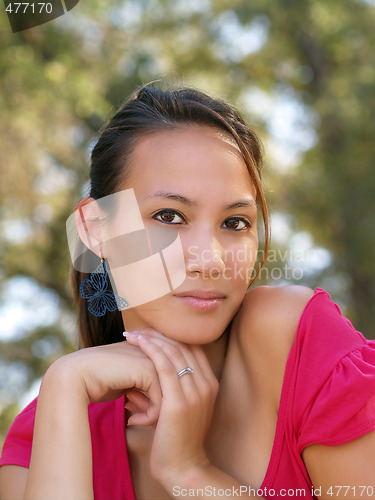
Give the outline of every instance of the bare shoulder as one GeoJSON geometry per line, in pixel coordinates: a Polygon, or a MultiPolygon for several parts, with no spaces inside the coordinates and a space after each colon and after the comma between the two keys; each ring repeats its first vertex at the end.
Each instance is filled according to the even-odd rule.
{"type": "Polygon", "coordinates": [[[241,307],[240,316],[239,320],[242,332],[251,331],[253,336],[262,331],[262,337],[268,336],[275,340],[280,337],[282,333],[287,336],[295,334],[302,313],[308,302],[314,294],[313,290],[305,286],[289,285],[280,287],[261,286],[253,289],[246,296],[241,307]]]}
{"type": "Polygon", "coordinates": [[[308,302],[314,294],[313,290],[307,287],[294,285],[278,287],[263,286],[255,288],[247,294],[238,313],[236,323],[236,334],[246,362],[253,373],[253,378],[258,378],[262,380],[262,385],[269,383],[269,387],[262,387],[273,393],[278,402],[280,395],[284,372],[290,350],[295,340],[298,325],[302,314],[308,302]]]}

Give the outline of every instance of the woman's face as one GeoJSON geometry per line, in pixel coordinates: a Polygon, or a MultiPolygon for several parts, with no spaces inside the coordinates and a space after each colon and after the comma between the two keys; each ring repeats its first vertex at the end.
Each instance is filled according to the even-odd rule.
{"type": "Polygon", "coordinates": [[[145,226],[170,226],[178,230],[184,253],[186,276],[184,282],[170,293],[158,299],[122,312],[126,331],[150,326],[167,336],[186,343],[195,344],[205,344],[216,340],[223,332],[236,313],[245,295],[254,265],[258,247],[256,194],[246,166],[238,147],[230,136],[209,127],[187,126],[167,131],[152,133],[138,142],[133,153],[130,177],[122,189],[133,188],[145,226]]]}

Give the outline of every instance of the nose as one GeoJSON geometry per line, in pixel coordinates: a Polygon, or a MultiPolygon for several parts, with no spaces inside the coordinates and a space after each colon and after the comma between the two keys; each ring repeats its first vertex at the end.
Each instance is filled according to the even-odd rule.
{"type": "Polygon", "coordinates": [[[215,279],[224,273],[225,269],[225,264],[224,251],[219,241],[213,232],[207,228],[203,228],[191,235],[185,248],[185,258],[187,274],[194,273],[200,273],[202,277],[215,279]]]}

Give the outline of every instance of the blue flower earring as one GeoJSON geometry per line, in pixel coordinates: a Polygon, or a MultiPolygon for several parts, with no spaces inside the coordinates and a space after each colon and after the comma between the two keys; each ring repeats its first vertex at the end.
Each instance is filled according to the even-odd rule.
{"type": "Polygon", "coordinates": [[[128,307],[128,302],[124,299],[116,295],[111,291],[107,290],[108,284],[108,275],[105,260],[101,255],[101,262],[94,272],[90,273],[90,278],[82,281],[80,285],[80,293],[81,297],[88,300],[88,309],[94,316],[104,316],[107,310],[112,312],[116,310],[128,307]]]}

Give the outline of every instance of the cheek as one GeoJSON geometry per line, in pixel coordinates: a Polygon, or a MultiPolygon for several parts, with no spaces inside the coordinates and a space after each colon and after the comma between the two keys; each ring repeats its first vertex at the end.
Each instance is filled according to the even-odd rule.
{"type": "Polygon", "coordinates": [[[227,278],[235,281],[235,283],[239,285],[243,282],[249,283],[255,263],[258,251],[257,238],[250,239],[242,244],[237,245],[232,247],[226,251],[226,260],[225,264],[226,266],[225,274],[227,278]]]}

